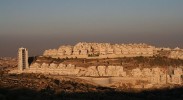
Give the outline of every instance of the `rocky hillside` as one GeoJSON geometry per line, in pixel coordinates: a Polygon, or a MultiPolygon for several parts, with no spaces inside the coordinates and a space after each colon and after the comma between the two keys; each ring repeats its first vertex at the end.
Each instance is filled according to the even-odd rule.
{"type": "MultiPolygon", "coordinates": [[[[133,100],[158,100],[156,99],[163,100],[183,100],[183,87],[172,88],[171,86],[167,88],[157,90],[135,91],[131,89],[126,90],[122,87],[117,89],[110,88],[98,86],[92,83],[86,82],[82,80],[77,79],[68,77],[65,77],[58,79],[54,77],[46,76],[39,74],[17,74],[19,75],[2,73],[0,75],[0,100],[122,100],[120,99],[128,100],[132,99],[133,100]]],[[[34,62],[41,63],[45,62],[48,63],[56,63],[75,64],[76,66],[87,67],[91,65],[121,65],[128,69],[134,68],[138,66],[142,67],[163,66],[183,66],[183,61],[179,60],[171,59],[163,57],[149,57],[145,58],[143,57],[127,58],[105,59],[99,59],[101,60],[95,59],[58,59],[43,57],[37,57],[31,60],[33,64],[34,62]]],[[[8,66],[2,69],[1,71],[5,71],[10,68],[17,68],[16,60],[3,60],[2,64],[4,67],[7,63],[8,66]],[[14,62],[10,63],[9,61],[14,62]]]]}
{"type": "Polygon", "coordinates": [[[13,69],[16,69],[17,67],[17,63],[18,65],[17,60],[16,58],[6,57],[1,57],[0,60],[0,74],[7,73],[9,73],[7,72],[13,69]]]}
{"type": "Polygon", "coordinates": [[[179,87],[180,88],[168,88],[160,90],[155,90],[139,91],[141,92],[135,91],[127,91],[115,90],[110,88],[100,87],[89,84],[79,83],[75,81],[69,81],[59,80],[36,74],[32,75],[33,74],[21,74],[19,75],[4,75],[0,77],[0,100],[123,100],[121,99],[128,100],[178,100],[182,100],[183,98],[183,88],[179,87]]]}
{"type": "Polygon", "coordinates": [[[13,68],[17,66],[17,59],[16,58],[6,57],[1,57],[0,60],[0,68],[3,69],[8,69],[13,68]]]}
{"type": "Polygon", "coordinates": [[[102,89],[101,87],[93,85],[91,82],[91,84],[84,81],[78,80],[80,79],[75,79],[67,77],[65,77],[57,79],[52,77],[46,76],[39,74],[4,74],[6,75],[1,75],[0,82],[0,87],[6,88],[10,88],[10,87],[15,89],[20,88],[25,88],[34,90],[39,91],[41,91],[47,89],[52,90],[55,92],[53,93],[66,92],[70,93],[75,92],[93,92],[106,90],[109,88],[104,88],[102,89]]]}

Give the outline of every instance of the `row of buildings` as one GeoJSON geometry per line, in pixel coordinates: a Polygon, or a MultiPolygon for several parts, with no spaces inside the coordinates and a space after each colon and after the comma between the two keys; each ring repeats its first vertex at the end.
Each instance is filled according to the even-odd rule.
{"type": "Polygon", "coordinates": [[[161,68],[159,67],[145,68],[138,68],[138,67],[131,70],[125,70],[124,71],[123,66],[112,66],[114,65],[106,66],[90,66],[86,68],[84,67],[76,67],[76,66],[72,64],[68,64],[68,65],[62,63],[58,64],[52,63],[51,64],[45,63],[39,64],[41,63],[35,63],[31,65],[30,68],[25,69],[24,72],[31,73],[38,73],[56,75],[72,76],[79,77],[116,77],[127,78],[131,79],[131,78],[140,80],[145,78],[146,80],[147,81],[152,84],[181,84],[182,82],[182,78],[183,72],[182,70],[183,66],[175,67],[177,68],[169,67],[165,67],[161,68]]]}
{"type": "Polygon", "coordinates": [[[53,49],[45,50],[43,54],[43,56],[51,57],[56,58],[95,58],[107,58],[126,57],[131,57],[142,56],[146,57],[151,56],[158,56],[156,55],[162,56],[162,55],[170,58],[177,59],[183,59],[183,50],[179,48],[178,47],[174,49],[166,48],[157,48],[154,46],[148,45],[143,43],[137,44],[119,44],[101,43],[91,43],[81,42],[73,46],[69,45],[65,45],[61,46],[57,49],[53,49]]]}
{"type": "Polygon", "coordinates": [[[132,56],[153,56],[153,55],[155,52],[155,48],[156,47],[145,44],[119,44],[101,43],[91,43],[81,42],[73,46],[68,45],[66,46],[61,46],[57,49],[53,49],[45,50],[45,52],[43,54],[44,56],[57,57],[61,58],[66,57],[76,57],[80,58],[93,57],[107,57],[111,58],[116,57],[122,57],[127,56],[125,57],[132,56]]]}

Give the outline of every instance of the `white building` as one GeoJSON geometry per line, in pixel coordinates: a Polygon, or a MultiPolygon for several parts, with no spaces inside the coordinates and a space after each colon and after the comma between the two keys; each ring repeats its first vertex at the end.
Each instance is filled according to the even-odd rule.
{"type": "Polygon", "coordinates": [[[18,53],[18,70],[22,71],[23,70],[29,68],[28,61],[28,50],[25,48],[19,48],[18,53]]]}

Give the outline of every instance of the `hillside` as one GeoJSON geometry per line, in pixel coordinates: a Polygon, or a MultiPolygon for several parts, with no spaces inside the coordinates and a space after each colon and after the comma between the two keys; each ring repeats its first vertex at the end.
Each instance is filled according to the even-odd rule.
{"type": "Polygon", "coordinates": [[[142,57],[130,57],[116,58],[108,59],[110,58],[100,59],[90,59],[72,58],[67,58],[63,59],[47,57],[38,57],[33,60],[33,63],[37,62],[38,63],[54,63],[58,64],[60,63],[67,64],[71,64],[75,65],[79,67],[86,67],[91,66],[106,65],[104,66],[113,65],[121,65],[126,69],[130,69],[138,67],[156,67],[156,66],[160,67],[173,66],[171,67],[179,66],[183,66],[183,60],[177,59],[173,59],[165,57],[155,57],[157,56],[151,57],[144,57],[140,56],[142,57]]]}
{"type": "Polygon", "coordinates": [[[119,100],[124,99],[131,100],[158,100],[182,100],[183,98],[183,88],[179,87],[175,88],[169,88],[156,90],[152,90],[140,91],[141,92],[135,91],[126,91],[116,90],[109,88],[94,86],[90,84],[79,83],[74,81],[66,81],[62,80],[62,81],[46,77],[46,76],[35,74],[34,75],[30,74],[21,74],[19,75],[5,75],[1,76],[0,81],[0,100],[61,100],[112,100],[119,100]]]}
{"type": "MultiPolygon", "coordinates": [[[[10,66],[17,61],[11,60],[5,62],[8,62],[12,64],[1,69],[0,82],[0,100],[56,100],[60,99],[65,100],[112,100],[131,99],[140,100],[144,99],[153,100],[158,99],[165,100],[169,99],[170,100],[180,99],[179,100],[183,99],[183,88],[178,86],[178,87],[174,86],[174,88],[170,87],[152,90],[145,90],[141,91],[130,89],[125,89],[122,87],[117,89],[99,86],[93,83],[71,77],[61,76],[63,77],[58,79],[55,77],[49,76],[45,76],[41,74],[12,74],[2,73],[8,69],[16,68],[16,66],[10,66]]],[[[33,62],[41,63],[45,62],[46,63],[71,63],[77,66],[87,67],[91,65],[123,65],[127,69],[138,67],[146,67],[163,66],[161,67],[168,66],[183,66],[183,61],[179,60],[171,59],[163,57],[141,57],[127,58],[105,59],[58,59],[46,57],[37,57],[31,60],[33,61],[29,63],[35,63],[33,62]]]]}

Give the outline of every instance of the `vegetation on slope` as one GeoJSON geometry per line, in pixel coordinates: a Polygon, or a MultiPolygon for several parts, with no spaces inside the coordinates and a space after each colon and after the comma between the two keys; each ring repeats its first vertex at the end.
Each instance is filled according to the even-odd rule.
{"type": "Polygon", "coordinates": [[[173,89],[169,88],[161,90],[150,90],[137,92],[133,91],[120,91],[109,88],[101,87],[99,87],[87,84],[83,84],[72,81],[62,81],[54,79],[49,78],[45,76],[37,74],[33,75],[34,74],[22,74],[18,75],[5,75],[1,77],[0,84],[0,100],[123,100],[121,99],[128,100],[182,100],[183,98],[183,88],[175,88],[173,89]]]}
{"type": "Polygon", "coordinates": [[[165,57],[153,56],[155,57],[145,57],[139,56],[141,57],[129,57],[117,58],[109,59],[111,58],[99,59],[89,59],[73,58],[67,58],[63,59],[47,57],[38,57],[32,62],[43,63],[54,63],[58,64],[60,63],[69,64],[73,64],[79,67],[86,67],[91,66],[106,65],[104,66],[113,65],[121,65],[125,67],[127,69],[135,68],[140,66],[141,67],[156,67],[154,66],[162,67],[173,66],[171,67],[179,66],[183,66],[183,60],[177,59],[172,59],[165,57]]]}

